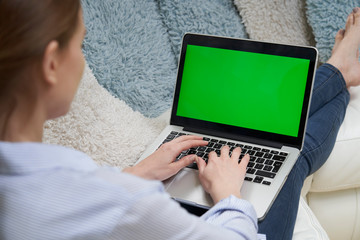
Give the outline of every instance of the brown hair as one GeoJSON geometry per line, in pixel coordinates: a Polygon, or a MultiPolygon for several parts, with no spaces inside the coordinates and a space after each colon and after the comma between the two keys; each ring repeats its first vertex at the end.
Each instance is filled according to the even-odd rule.
{"type": "Polygon", "coordinates": [[[59,42],[60,49],[66,47],[70,39],[74,33],[78,24],[78,14],[81,7],[80,0],[0,0],[0,96],[8,92],[18,76],[24,72],[31,65],[40,64],[45,50],[49,42],[55,40],[59,42]]]}

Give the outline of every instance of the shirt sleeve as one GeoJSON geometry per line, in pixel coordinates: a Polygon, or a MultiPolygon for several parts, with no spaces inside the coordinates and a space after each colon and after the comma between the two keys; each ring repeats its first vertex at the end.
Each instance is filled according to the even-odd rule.
{"type": "MultiPolygon", "coordinates": [[[[122,181],[121,186],[127,189],[130,200],[127,204],[126,210],[124,214],[114,227],[111,235],[112,239],[212,239],[265,239],[265,236],[257,234],[257,221],[256,214],[250,203],[232,196],[221,201],[200,218],[190,214],[185,210],[176,202],[172,200],[164,190],[163,186],[160,182],[154,181],[147,181],[122,173],[123,177],[128,178],[125,184],[122,181]]],[[[113,182],[111,176],[107,172],[106,179],[113,182]]]]}

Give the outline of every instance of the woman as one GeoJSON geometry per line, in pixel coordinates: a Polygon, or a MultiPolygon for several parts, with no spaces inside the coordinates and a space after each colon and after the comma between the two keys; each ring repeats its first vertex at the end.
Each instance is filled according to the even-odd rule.
{"type": "MultiPolygon", "coordinates": [[[[193,146],[205,146],[207,142],[198,137],[192,136],[181,137],[164,145],[157,151],[139,164],[120,172],[114,168],[100,168],[86,155],[77,151],[58,146],[41,144],[44,121],[66,114],[76,91],[84,68],[84,59],[81,48],[85,32],[79,0],[42,0],[40,5],[39,0],[1,0],[0,5],[0,198],[0,239],[105,239],[255,239],[265,237],[259,234],[256,215],[250,203],[241,199],[240,191],[249,157],[245,156],[239,165],[240,147],[229,157],[229,147],[223,147],[220,157],[212,152],[207,166],[203,160],[194,156],[188,156],[177,162],[172,162],[180,152],[193,146]],[[170,177],[194,160],[198,163],[200,182],[217,204],[200,218],[189,214],[168,197],[159,181],[170,177]]],[[[285,238],[291,237],[297,210],[298,197],[304,177],[319,168],[330,152],[349,100],[347,87],[359,85],[360,70],[357,51],[360,44],[358,33],[360,25],[360,12],[356,10],[349,16],[345,31],[339,31],[332,58],[318,72],[311,111],[306,151],[299,160],[266,219],[260,225],[260,232],[267,234],[269,239],[277,237],[279,233],[285,238]],[[327,117],[321,128],[313,126],[322,117],[327,117]],[[290,207],[285,213],[277,209],[285,204],[290,207]],[[323,136],[322,133],[331,131],[330,135],[323,136]],[[329,114],[332,108],[337,114],[329,114]],[[319,135],[318,139],[313,139],[314,134],[319,135]],[[286,198],[290,193],[291,201],[286,198]]]]}

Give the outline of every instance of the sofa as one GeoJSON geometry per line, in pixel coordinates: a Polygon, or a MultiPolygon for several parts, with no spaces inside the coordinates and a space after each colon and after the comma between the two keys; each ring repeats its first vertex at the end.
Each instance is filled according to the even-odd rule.
{"type": "MultiPolygon", "coordinates": [[[[332,39],[336,31],[334,21],[325,17],[334,17],[333,13],[338,8],[330,1],[294,0],[283,1],[239,0],[112,0],[98,1],[82,0],[85,23],[88,32],[84,44],[84,52],[87,63],[82,81],[70,111],[66,116],[46,123],[43,142],[65,145],[86,152],[100,165],[109,165],[121,168],[134,164],[146,147],[167,124],[176,74],[177,62],[182,33],[186,31],[302,45],[310,45],[318,47],[320,54],[320,62],[324,62],[331,52],[332,39]],[[333,31],[321,32],[325,27],[319,26],[318,22],[333,26],[333,31]],[[323,9],[319,2],[329,4],[329,8],[323,13],[318,12],[323,9]],[[321,20],[315,19],[321,15],[321,20]]],[[[356,150],[360,143],[360,88],[352,88],[350,104],[343,124],[340,129],[333,151],[325,165],[306,180],[302,192],[293,239],[360,239],[360,197],[359,193],[360,176],[357,172],[360,168],[360,155],[356,150]]],[[[346,5],[343,13],[338,15],[344,20],[343,15],[352,9],[348,1],[337,1],[338,6],[346,5]]],[[[344,22],[340,21],[335,23],[343,26],[344,22]]]]}
{"type": "Polygon", "coordinates": [[[360,166],[360,155],[358,151],[360,144],[360,88],[350,88],[351,98],[344,121],[340,129],[333,151],[325,164],[315,173],[307,179],[303,191],[305,197],[309,206],[331,239],[360,239],[360,176],[359,172],[360,166]]]}

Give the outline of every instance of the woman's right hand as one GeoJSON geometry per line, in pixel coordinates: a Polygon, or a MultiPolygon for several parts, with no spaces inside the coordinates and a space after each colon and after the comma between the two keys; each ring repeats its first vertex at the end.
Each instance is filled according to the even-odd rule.
{"type": "Polygon", "coordinates": [[[231,157],[229,155],[229,146],[225,146],[221,149],[221,153],[219,157],[215,152],[209,153],[209,159],[207,164],[202,158],[197,157],[196,161],[198,166],[199,172],[199,178],[202,185],[206,192],[210,194],[215,204],[221,200],[230,196],[231,195],[241,198],[240,192],[245,176],[246,172],[246,168],[248,164],[250,158],[248,154],[244,156],[240,163],[238,163],[241,153],[241,149],[238,147],[233,150],[231,157]]]}

